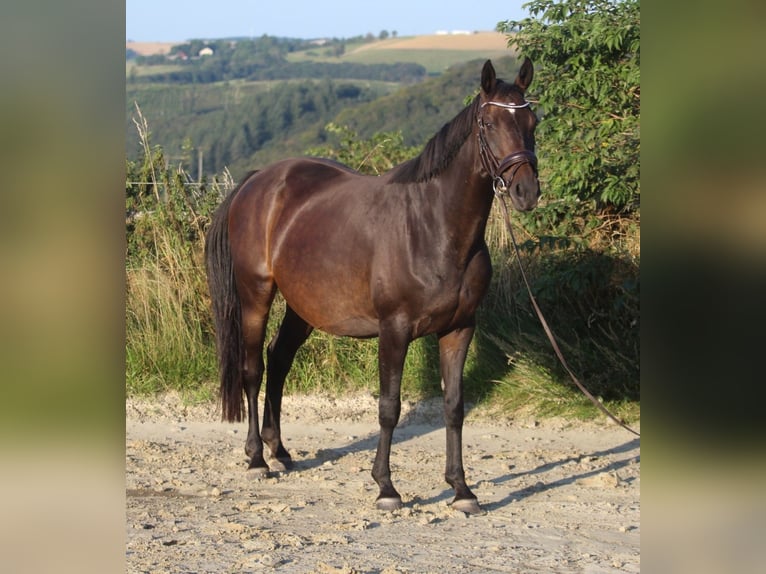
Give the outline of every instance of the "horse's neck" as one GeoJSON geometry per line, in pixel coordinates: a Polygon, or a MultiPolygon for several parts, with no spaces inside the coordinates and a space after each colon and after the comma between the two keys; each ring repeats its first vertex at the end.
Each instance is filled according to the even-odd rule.
{"type": "Polygon", "coordinates": [[[440,191],[443,195],[443,216],[456,241],[464,243],[470,247],[483,238],[492,203],[493,197],[488,179],[481,176],[478,167],[479,161],[475,154],[476,147],[470,139],[476,137],[472,134],[463,146],[453,162],[445,170],[440,179],[440,191]]]}

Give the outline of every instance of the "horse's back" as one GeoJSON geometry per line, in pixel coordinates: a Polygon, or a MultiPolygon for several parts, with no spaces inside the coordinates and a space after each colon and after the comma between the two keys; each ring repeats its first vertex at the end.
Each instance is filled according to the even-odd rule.
{"type": "Polygon", "coordinates": [[[307,210],[312,203],[326,202],[342,184],[363,177],[349,168],[333,161],[314,158],[295,158],[277,162],[263,169],[250,173],[243,182],[229,209],[229,233],[232,238],[240,237],[247,238],[244,242],[249,242],[260,239],[271,244],[276,234],[283,230],[296,213],[307,210]]]}
{"type": "Polygon", "coordinates": [[[359,173],[340,163],[325,159],[308,157],[304,158],[292,158],[276,162],[262,169],[251,172],[244,180],[234,204],[242,204],[242,207],[234,208],[246,211],[248,207],[244,204],[262,206],[275,200],[295,202],[305,200],[346,180],[364,178],[359,173]]]}

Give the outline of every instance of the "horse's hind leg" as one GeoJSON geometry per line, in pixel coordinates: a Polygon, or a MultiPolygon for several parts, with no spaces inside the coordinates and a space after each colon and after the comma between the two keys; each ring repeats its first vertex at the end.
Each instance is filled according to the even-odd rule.
{"type": "Polygon", "coordinates": [[[248,471],[258,477],[265,476],[268,471],[268,466],[265,461],[263,451],[263,442],[259,432],[258,399],[264,371],[263,349],[270,306],[274,295],[273,284],[261,284],[258,289],[248,289],[248,296],[242,300],[242,329],[245,348],[245,361],[244,386],[248,409],[248,432],[245,447],[245,451],[250,460],[248,471]]]}
{"type": "Polygon", "coordinates": [[[288,305],[286,313],[277,333],[269,344],[267,351],[267,377],[266,396],[261,436],[269,447],[273,460],[269,461],[273,470],[285,470],[290,467],[292,460],[281,440],[280,416],[284,382],[293,362],[296,352],[314,329],[296,314],[288,305]]]}

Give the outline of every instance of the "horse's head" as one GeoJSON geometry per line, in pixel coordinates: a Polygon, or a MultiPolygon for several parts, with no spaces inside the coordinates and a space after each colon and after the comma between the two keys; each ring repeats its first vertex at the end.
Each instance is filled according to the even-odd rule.
{"type": "Polygon", "coordinates": [[[540,195],[534,134],[537,119],[525,97],[525,93],[533,78],[533,66],[530,58],[526,57],[513,85],[497,79],[494,68],[489,60],[484,65],[481,78],[480,108],[478,113],[479,153],[483,167],[492,179],[495,192],[509,195],[515,208],[520,211],[528,211],[536,206],[540,195]]]}

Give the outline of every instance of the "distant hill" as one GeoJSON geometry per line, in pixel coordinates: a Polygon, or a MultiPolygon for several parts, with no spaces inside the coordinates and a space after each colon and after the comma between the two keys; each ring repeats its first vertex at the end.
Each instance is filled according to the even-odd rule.
{"type": "MultiPolygon", "coordinates": [[[[404,145],[408,147],[422,148],[431,137],[465,107],[465,100],[476,94],[479,87],[482,66],[487,59],[479,59],[454,66],[442,75],[428,79],[418,84],[400,88],[371,101],[344,107],[332,120],[332,124],[350,127],[362,139],[368,139],[379,133],[401,132],[404,145]]],[[[259,168],[270,162],[286,157],[304,154],[308,148],[318,144],[332,143],[332,138],[328,138],[325,131],[313,126],[297,137],[282,139],[255,153],[248,164],[249,168],[259,168]],[[302,142],[303,148],[294,144],[302,142]],[[312,137],[316,142],[309,145],[312,137]]],[[[519,66],[514,57],[505,57],[492,59],[499,77],[512,82],[519,66]]],[[[235,166],[240,174],[242,168],[241,164],[235,166]]]]}
{"type": "MultiPolygon", "coordinates": [[[[493,52],[507,50],[507,38],[504,34],[493,31],[483,31],[470,33],[449,33],[425,35],[402,37],[390,37],[386,39],[363,44],[355,48],[348,56],[352,56],[360,52],[381,50],[385,51],[434,50],[448,50],[493,52]]],[[[168,54],[173,46],[181,44],[181,42],[138,42],[128,41],[125,48],[143,56],[162,54],[168,54]]]]}
{"type": "MultiPolygon", "coordinates": [[[[505,47],[508,38],[499,33],[485,32],[470,34],[437,34],[404,38],[373,39],[359,38],[352,41],[303,42],[284,48],[289,40],[272,42],[281,51],[269,69],[292,73],[291,80],[254,81],[246,78],[206,82],[199,73],[189,82],[177,77],[170,81],[162,81],[180,71],[194,69],[175,60],[165,61],[161,54],[175,54],[186,46],[167,43],[128,43],[125,47],[155,60],[142,64],[142,58],[127,60],[126,111],[126,149],[129,160],[142,156],[133,120],[136,102],[148,121],[153,144],[161,145],[172,164],[180,163],[196,174],[198,152],[204,156],[204,173],[219,173],[227,166],[235,177],[283,157],[301,155],[332,138],[323,128],[329,122],[350,127],[365,139],[377,133],[401,131],[407,146],[420,146],[463,107],[465,99],[477,92],[482,62],[492,59],[500,76],[511,80],[516,67],[513,51],[505,47]],[[348,76],[350,67],[392,67],[415,64],[429,71],[420,80],[380,81],[348,76]],[[334,70],[339,76],[316,79],[316,70],[334,70]],[[304,69],[314,73],[306,78],[304,69]]],[[[254,65],[248,51],[235,62],[241,66],[254,65]]],[[[215,63],[215,59],[198,60],[199,71],[215,63]]],[[[221,41],[216,51],[235,44],[221,41]]]]}
{"type": "MultiPolygon", "coordinates": [[[[296,63],[304,62],[378,64],[412,63],[424,66],[429,74],[438,75],[454,64],[477,58],[496,58],[514,53],[507,45],[507,35],[492,30],[468,33],[448,33],[379,39],[364,37],[345,39],[322,39],[304,43],[306,48],[292,51],[286,55],[287,62],[296,63]]],[[[169,56],[173,48],[184,43],[154,42],[126,42],[126,53],[130,62],[125,73],[142,76],[152,73],[152,66],[134,65],[134,57],[169,56]]]]}
{"type": "Polygon", "coordinates": [[[363,138],[369,138],[377,132],[401,131],[406,145],[415,146],[422,145],[445,123],[453,118],[465,105],[464,100],[478,92],[483,63],[490,58],[499,77],[509,81],[514,79],[518,66],[514,57],[510,56],[507,52],[499,58],[484,57],[454,66],[439,76],[416,85],[404,87],[366,103],[344,109],[334,118],[334,123],[348,126],[363,138]]]}

